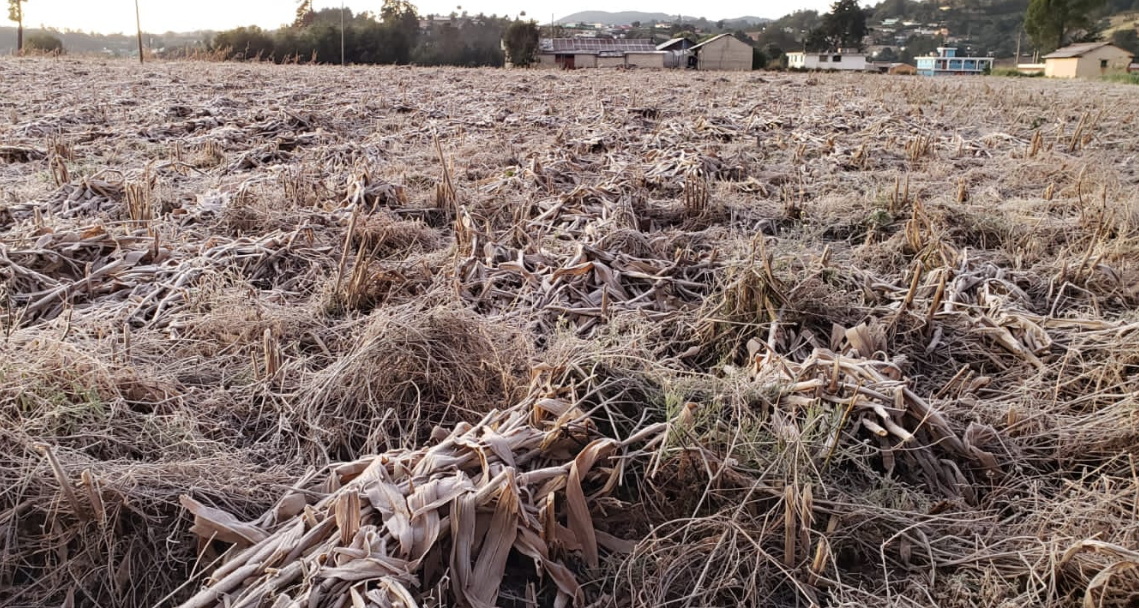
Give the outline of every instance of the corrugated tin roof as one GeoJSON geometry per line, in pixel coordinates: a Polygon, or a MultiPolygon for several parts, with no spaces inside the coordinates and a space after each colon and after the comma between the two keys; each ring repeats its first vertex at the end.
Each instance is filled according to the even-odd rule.
{"type": "Polygon", "coordinates": [[[666,50],[673,45],[683,42],[688,41],[688,39],[683,37],[674,38],[656,46],[656,50],[666,50]]]}
{"type": "Polygon", "coordinates": [[[694,51],[699,49],[713,42],[722,38],[732,36],[726,33],[714,37],[708,40],[698,44],[694,46],[689,49],[694,51]]]}
{"type": "Polygon", "coordinates": [[[1115,46],[1107,42],[1093,42],[1091,43],[1085,43],[1073,44],[1055,51],[1044,56],[1044,59],[1055,58],[1067,58],[1080,57],[1088,53],[1099,49],[1106,46],[1115,46]]]}
{"type": "Polygon", "coordinates": [[[611,39],[589,38],[554,38],[552,39],[540,39],[539,44],[539,51],[546,53],[581,53],[586,54],[617,51],[622,52],[651,52],[657,49],[650,39],[611,39]]]}

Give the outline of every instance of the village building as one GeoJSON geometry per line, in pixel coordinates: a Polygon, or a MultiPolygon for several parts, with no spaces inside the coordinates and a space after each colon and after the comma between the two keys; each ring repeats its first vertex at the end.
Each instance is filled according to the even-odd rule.
{"type": "Polygon", "coordinates": [[[1114,73],[1126,73],[1132,61],[1131,52],[1106,42],[1095,42],[1069,45],[1044,56],[1045,66],[1044,75],[1053,78],[1097,78],[1103,75],[1114,73]]]}
{"type": "Polygon", "coordinates": [[[689,48],[688,66],[701,70],[751,71],[752,67],[753,55],[753,47],[729,34],[722,34],[689,48]]]}
{"type": "Polygon", "coordinates": [[[561,38],[540,39],[535,63],[536,67],[568,69],[608,67],[627,67],[664,68],[667,53],[658,50],[650,39],[561,38]]]}
{"type": "Polygon", "coordinates": [[[897,62],[871,62],[868,68],[871,71],[884,74],[897,75],[913,75],[917,73],[916,67],[907,63],[897,62]]]}
{"type": "Polygon", "coordinates": [[[870,67],[865,54],[853,49],[845,49],[838,52],[808,52],[804,51],[787,53],[788,67],[795,69],[822,70],[865,71],[870,67]]]}
{"type": "Polygon", "coordinates": [[[994,59],[990,57],[961,57],[957,55],[957,49],[953,47],[938,47],[936,55],[916,58],[916,70],[919,75],[928,76],[973,75],[982,75],[991,71],[994,59]]]}

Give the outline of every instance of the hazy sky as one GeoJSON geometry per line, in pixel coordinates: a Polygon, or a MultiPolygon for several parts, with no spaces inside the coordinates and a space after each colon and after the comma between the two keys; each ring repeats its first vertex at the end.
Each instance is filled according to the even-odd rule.
{"type": "MultiPolygon", "coordinates": [[[[204,29],[225,29],[242,25],[257,25],[271,29],[292,20],[297,2],[292,0],[139,0],[143,29],[150,32],[185,31],[204,29]]],[[[698,3],[675,0],[580,0],[571,4],[561,4],[555,13],[558,18],[580,10],[639,11],[693,14],[713,19],[728,18],[749,15],[774,18],[801,8],[825,9],[833,0],[714,0],[698,3]]],[[[29,0],[25,5],[25,24],[31,27],[44,26],[106,33],[134,31],[134,0],[29,0]]],[[[529,17],[544,22],[549,20],[551,3],[534,0],[412,0],[422,14],[447,14],[460,6],[468,12],[516,16],[521,11],[526,11],[529,17]]],[[[355,11],[379,10],[384,0],[347,0],[346,5],[355,11]]],[[[341,5],[338,0],[316,0],[316,8],[341,5]]]]}

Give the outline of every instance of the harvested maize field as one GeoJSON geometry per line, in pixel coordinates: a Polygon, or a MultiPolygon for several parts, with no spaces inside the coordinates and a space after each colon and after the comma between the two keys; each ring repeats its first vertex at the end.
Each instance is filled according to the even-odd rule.
{"type": "Polygon", "coordinates": [[[574,72],[328,67],[3,58],[0,72],[0,605],[128,607],[561,606],[1125,606],[1139,602],[1139,133],[1134,87],[1019,79],[596,70],[574,72]]]}

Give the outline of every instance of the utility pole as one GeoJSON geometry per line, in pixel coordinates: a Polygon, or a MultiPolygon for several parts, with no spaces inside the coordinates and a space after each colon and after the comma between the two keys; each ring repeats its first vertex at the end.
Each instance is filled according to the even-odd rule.
{"type": "Polygon", "coordinates": [[[1021,33],[1018,29],[1018,34],[1016,48],[1015,60],[1014,64],[1014,68],[1020,63],[1021,39],[1021,33]]]}
{"type": "Polygon", "coordinates": [[[144,58],[141,25],[138,0],[135,0],[136,16],[136,22],[138,45],[140,64],[144,64],[144,58]]]}
{"type": "Polygon", "coordinates": [[[22,8],[22,1],[17,1],[15,4],[15,13],[18,24],[17,41],[17,55],[23,55],[23,44],[24,34],[22,8]]]}
{"type": "Polygon", "coordinates": [[[345,6],[342,0],[341,13],[341,65],[344,66],[345,64],[345,6]]]}

